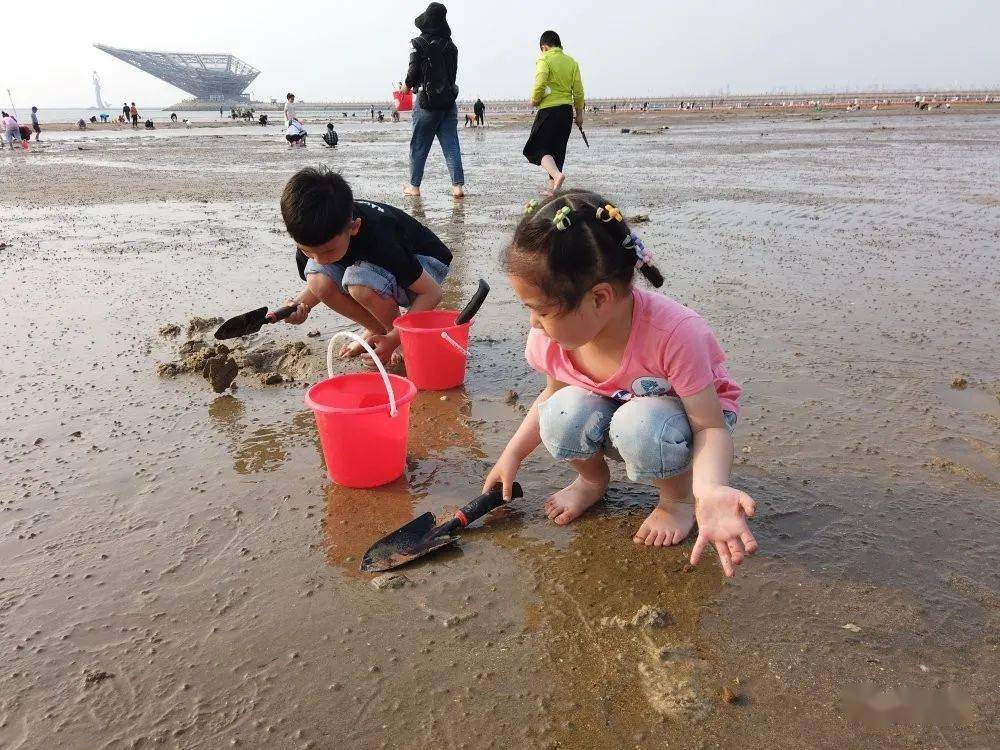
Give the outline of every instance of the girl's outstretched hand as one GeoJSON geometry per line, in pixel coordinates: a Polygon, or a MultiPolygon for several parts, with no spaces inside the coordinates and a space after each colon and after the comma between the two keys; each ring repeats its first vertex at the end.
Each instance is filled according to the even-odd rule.
{"type": "Polygon", "coordinates": [[[502,492],[504,503],[509,502],[512,498],[512,487],[520,467],[522,460],[511,457],[504,453],[487,475],[481,492],[486,493],[498,483],[502,484],[502,492]]]}
{"type": "Polygon", "coordinates": [[[755,553],[758,545],[747,524],[747,518],[753,517],[755,510],[755,501],[747,494],[734,488],[722,485],[715,485],[695,494],[695,513],[698,526],[698,536],[691,553],[690,561],[692,565],[697,565],[705,548],[712,542],[717,550],[724,573],[728,577],[734,576],[734,566],[740,565],[746,556],[755,553]]]}

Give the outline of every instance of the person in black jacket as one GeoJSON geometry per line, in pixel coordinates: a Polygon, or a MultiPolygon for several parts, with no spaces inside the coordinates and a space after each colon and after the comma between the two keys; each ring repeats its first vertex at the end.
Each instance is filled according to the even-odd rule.
{"type": "Polygon", "coordinates": [[[485,105],[480,98],[477,98],[473,108],[475,113],[476,125],[481,126],[485,125],[485,105]]]}
{"type": "Polygon", "coordinates": [[[446,19],[447,9],[442,3],[431,2],[423,13],[415,19],[415,24],[422,34],[412,40],[412,48],[405,83],[406,91],[418,91],[414,101],[410,150],[410,183],[404,191],[406,195],[419,196],[426,158],[436,135],[440,144],[451,176],[454,198],[464,197],[464,175],[457,131],[457,105],[458,88],[456,83],[458,50],[451,38],[451,31],[446,19]]]}

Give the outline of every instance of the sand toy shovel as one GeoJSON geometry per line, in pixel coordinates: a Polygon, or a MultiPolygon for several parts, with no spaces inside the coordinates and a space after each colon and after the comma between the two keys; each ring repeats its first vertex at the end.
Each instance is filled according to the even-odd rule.
{"type": "Polygon", "coordinates": [[[458,315],[455,321],[455,325],[462,325],[472,319],[480,309],[490,291],[490,286],[485,280],[479,279],[477,291],[458,315]]]}
{"type": "Polygon", "coordinates": [[[220,340],[235,338],[252,334],[260,330],[264,324],[277,322],[290,316],[296,309],[296,305],[282,306],[269,314],[267,307],[262,307],[231,318],[223,323],[214,334],[215,339],[220,340]]]}
{"type": "MultiPolygon", "coordinates": [[[[433,513],[427,512],[379,540],[364,554],[360,570],[367,572],[379,572],[393,569],[411,562],[441,548],[457,543],[458,539],[457,532],[503,504],[502,486],[498,484],[488,493],[480,496],[456,512],[451,519],[437,525],[433,513]]],[[[515,482],[512,488],[512,498],[524,497],[521,486],[515,482]]]]}

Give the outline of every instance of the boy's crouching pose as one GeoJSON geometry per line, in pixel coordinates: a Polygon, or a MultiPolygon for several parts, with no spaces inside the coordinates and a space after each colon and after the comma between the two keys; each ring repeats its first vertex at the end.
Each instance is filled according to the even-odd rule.
{"type": "MultiPolygon", "coordinates": [[[[400,345],[399,334],[392,328],[401,306],[413,311],[433,310],[442,300],[441,285],[448,273],[453,254],[434,233],[400,209],[384,204],[355,199],[347,182],[338,174],[323,168],[305,168],[295,174],[285,186],[281,199],[282,217],[297,247],[296,259],[300,276],[307,284],[290,303],[299,307],[286,321],[300,325],[319,302],[366,328],[364,336],[383,362],[388,364],[400,345]]],[[[343,346],[340,356],[356,356],[364,352],[357,343],[343,346]]]]}

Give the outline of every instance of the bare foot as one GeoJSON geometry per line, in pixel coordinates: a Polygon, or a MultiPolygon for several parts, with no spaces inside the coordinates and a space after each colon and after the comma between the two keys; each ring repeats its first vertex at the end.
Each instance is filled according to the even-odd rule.
{"type": "Polygon", "coordinates": [[[558,176],[552,182],[552,186],[553,192],[557,192],[562,186],[564,182],[566,177],[564,172],[560,172],[558,176]]]}
{"type": "MultiPolygon", "coordinates": [[[[352,341],[351,343],[343,345],[338,353],[341,358],[353,358],[366,353],[366,350],[357,341],[352,341]]],[[[369,341],[376,334],[370,330],[366,330],[360,335],[365,341],[369,341]]]]}
{"type": "Polygon", "coordinates": [[[544,504],[544,509],[547,517],[558,525],[566,525],[580,516],[590,507],[603,497],[608,486],[608,480],[600,481],[591,481],[578,476],[569,486],[553,494],[544,504]]]}
{"type": "Polygon", "coordinates": [[[669,546],[679,544],[688,536],[694,526],[694,506],[693,502],[671,501],[661,501],[644,521],[635,535],[633,541],[637,544],[643,544],[647,546],[669,546]]]}
{"type": "Polygon", "coordinates": [[[420,197],[420,189],[412,185],[408,185],[403,192],[405,196],[420,197]]]}
{"type": "Polygon", "coordinates": [[[463,185],[454,185],[452,190],[453,198],[462,198],[465,196],[464,189],[463,185]]]}

